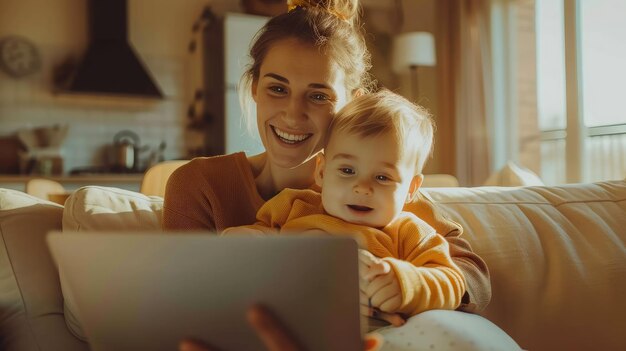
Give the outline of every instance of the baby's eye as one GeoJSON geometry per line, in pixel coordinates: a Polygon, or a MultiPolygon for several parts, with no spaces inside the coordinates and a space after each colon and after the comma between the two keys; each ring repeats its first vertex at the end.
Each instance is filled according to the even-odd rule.
{"type": "Polygon", "coordinates": [[[391,181],[392,180],[388,177],[384,175],[377,175],[376,178],[376,180],[383,182],[391,181]]]}
{"type": "Polygon", "coordinates": [[[339,170],[342,174],[347,175],[351,175],[355,174],[355,171],[351,168],[345,167],[341,167],[343,168],[339,168],[339,170]]]}

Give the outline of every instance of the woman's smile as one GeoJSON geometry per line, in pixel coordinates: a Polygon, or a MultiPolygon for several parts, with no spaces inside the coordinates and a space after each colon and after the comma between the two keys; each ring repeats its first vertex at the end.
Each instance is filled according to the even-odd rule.
{"type": "Polygon", "coordinates": [[[286,131],[282,130],[277,127],[270,125],[271,128],[274,134],[281,142],[292,145],[301,143],[310,138],[314,133],[290,133],[286,131]]]}

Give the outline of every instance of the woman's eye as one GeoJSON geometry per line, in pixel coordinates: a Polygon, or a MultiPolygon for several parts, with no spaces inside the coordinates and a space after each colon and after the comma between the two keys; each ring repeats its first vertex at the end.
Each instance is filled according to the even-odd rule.
{"type": "Polygon", "coordinates": [[[324,94],[316,93],[311,95],[311,99],[316,100],[314,101],[322,102],[326,101],[330,99],[329,96],[328,96],[324,94]]]}
{"type": "Polygon", "coordinates": [[[286,89],[284,87],[280,86],[270,86],[268,89],[273,93],[278,94],[282,94],[286,93],[286,89]]]}
{"type": "Polygon", "coordinates": [[[345,167],[341,168],[339,168],[339,170],[342,174],[347,175],[351,175],[355,174],[355,171],[353,169],[345,167]]]}

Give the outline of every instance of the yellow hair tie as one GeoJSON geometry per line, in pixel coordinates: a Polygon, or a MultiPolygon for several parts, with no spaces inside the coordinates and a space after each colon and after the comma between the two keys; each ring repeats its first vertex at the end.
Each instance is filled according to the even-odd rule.
{"type": "MultiPolygon", "coordinates": [[[[289,0],[288,3],[288,12],[290,12],[298,8],[299,7],[304,8],[311,7],[311,4],[309,2],[301,0],[289,0]]],[[[336,17],[342,20],[347,22],[348,20],[346,16],[334,10],[328,9],[326,9],[327,12],[336,17]]],[[[317,8],[320,5],[316,5],[317,8]]]]}

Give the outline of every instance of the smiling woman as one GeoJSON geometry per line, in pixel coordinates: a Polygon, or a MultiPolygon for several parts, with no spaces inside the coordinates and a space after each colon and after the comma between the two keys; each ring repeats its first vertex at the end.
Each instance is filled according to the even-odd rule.
{"type": "Polygon", "coordinates": [[[336,0],[332,1],[311,1],[310,6],[301,5],[290,12],[272,18],[260,31],[250,50],[251,64],[242,78],[239,91],[244,107],[256,104],[256,116],[251,116],[250,109],[244,109],[251,123],[258,131],[266,151],[257,155],[234,154],[205,159],[196,159],[176,171],[170,179],[165,198],[164,225],[165,229],[206,229],[219,231],[232,226],[253,223],[258,209],[263,203],[284,188],[308,188],[314,183],[315,155],[320,152],[326,129],[335,112],[358,91],[367,91],[369,87],[369,56],[360,27],[356,27],[358,0],[336,0]]]}
{"type": "MultiPolygon", "coordinates": [[[[371,87],[369,55],[357,16],[358,0],[299,1],[299,5],[291,11],[273,18],[262,27],[250,50],[251,64],[242,77],[240,91],[241,99],[249,104],[256,103],[257,113],[255,119],[266,151],[260,154],[248,156],[242,153],[206,158],[197,158],[175,171],[169,179],[164,202],[163,225],[166,230],[200,230],[221,231],[229,227],[254,223],[258,209],[269,199],[285,188],[304,189],[314,187],[315,155],[321,151],[328,124],[337,110],[359,93],[367,93],[371,87]]],[[[468,284],[461,308],[482,309],[490,299],[490,284],[485,263],[471,249],[466,241],[457,237],[463,232],[459,225],[444,219],[432,202],[419,197],[404,209],[416,213],[447,239],[455,262],[463,271],[468,284]]]]}
{"type": "MultiPolygon", "coordinates": [[[[266,151],[257,155],[234,154],[195,159],[175,171],[168,181],[163,211],[164,230],[188,230],[221,232],[228,228],[255,223],[257,212],[267,201],[286,188],[307,190],[315,193],[316,159],[326,141],[328,127],[338,110],[358,96],[369,93],[372,85],[368,71],[371,65],[361,26],[357,25],[358,0],[307,0],[293,2],[289,12],[272,18],[258,33],[250,50],[251,63],[241,80],[239,97],[250,106],[256,103],[256,115],[249,119],[255,122],[266,151]]],[[[395,193],[412,193],[411,200],[403,206],[407,196],[391,196],[393,204],[387,202],[387,196],[375,205],[357,201],[345,204],[358,212],[366,207],[374,212],[388,207],[418,221],[425,228],[429,242],[441,245],[443,271],[450,295],[441,297],[436,305],[467,310],[480,310],[488,303],[491,293],[488,272],[485,264],[464,239],[459,238],[463,228],[444,218],[434,204],[416,193],[422,178],[406,175],[417,169],[421,172],[421,165],[417,167],[410,166],[396,180],[392,174],[376,173],[375,178],[395,179],[388,183],[395,193]]],[[[411,315],[421,304],[408,303],[403,311],[411,315]]],[[[372,316],[366,302],[363,314],[372,316]]],[[[376,306],[388,306],[377,299],[376,306]]],[[[414,296],[428,296],[428,292],[414,296]]]]}

